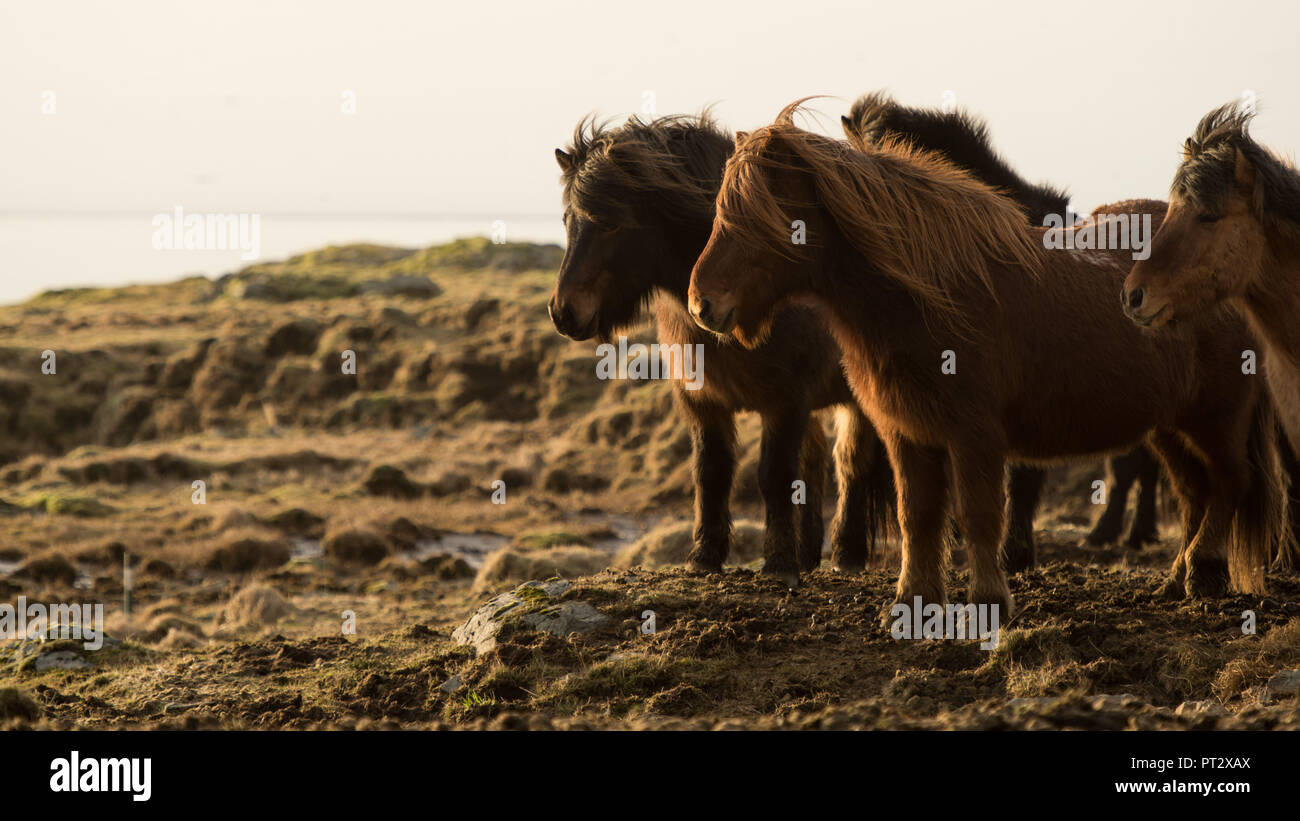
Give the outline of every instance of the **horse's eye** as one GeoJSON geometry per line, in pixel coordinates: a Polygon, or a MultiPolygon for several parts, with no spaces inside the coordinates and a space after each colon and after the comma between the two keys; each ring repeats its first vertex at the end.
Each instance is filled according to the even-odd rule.
{"type": "Polygon", "coordinates": [[[1199,214],[1198,220],[1203,223],[1215,223],[1221,219],[1221,215],[1213,214],[1199,214]]]}

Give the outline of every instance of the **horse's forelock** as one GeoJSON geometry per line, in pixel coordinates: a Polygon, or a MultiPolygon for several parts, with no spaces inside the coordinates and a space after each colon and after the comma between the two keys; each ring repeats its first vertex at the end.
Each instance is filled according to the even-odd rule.
{"type": "Polygon", "coordinates": [[[587,117],[579,124],[571,148],[574,164],[572,173],[566,177],[567,194],[574,207],[584,214],[598,218],[602,214],[627,219],[630,202],[636,200],[653,204],[654,198],[647,199],[644,195],[658,193],[675,208],[692,212],[711,209],[717,171],[704,167],[720,164],[730,146],[730,139],[706,109],[696,116],[675,115],[646,120],[633,116],[616,128],[587,117]]]}

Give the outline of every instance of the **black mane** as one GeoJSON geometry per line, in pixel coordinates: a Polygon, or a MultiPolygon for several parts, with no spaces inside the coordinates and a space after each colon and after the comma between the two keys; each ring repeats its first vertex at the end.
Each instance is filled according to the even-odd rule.
{"type": "Polygon", "coordinates": [[[1255,202],[1256,216],[1263,221],[1284,221],[1294,228],[1300,228],[1300,173],[1293,167],[1254,141],[1247,130],[1255,113],[1232,102],[1206,114],[1184,146],[1184,161],[1175,174],[1173,193],[1209,214],[1218,214],[1233,184],[1236,156],[1238,150],[1254,168],[1256,185],[1255,202]]]}
{"type": "Polygon", "coordinates": [[[846,130],[861,145],[884,142],[893,139],[902,139],[920,148],[941,153],[952,163],[965,169],[990,186],[1003,190],[1025,208],[1031,224],[1041,225],[1046,214],[1066,215],[1069,199],[1066,191],[1045,185],[1030,184],[1012,169],[993,149],[985,121],[962,111],[946,112],[934,109],[910,108],[899,104],[882,91],[860,97],[851,108],[850,115],[842,120],[846,130]]]}
{"type": "Polygon", "coordinates": [[[697,116],[664,116],[647,121],[633,115],[623,124],[613,128],[588,118],[580,122],[566,151],[572,159],[571,170],[564,175],[564,203],[597,224],[620,225],[639,224],[638,213],[645,213],[674,225],[688,220],[712,222],[713,202],[720,185],[723,166],[734,147],[733,140],[706,111],[697,116]]]}

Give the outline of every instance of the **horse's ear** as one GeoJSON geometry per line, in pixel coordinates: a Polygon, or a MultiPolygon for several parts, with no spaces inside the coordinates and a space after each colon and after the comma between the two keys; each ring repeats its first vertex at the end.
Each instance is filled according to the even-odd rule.
{"type": "Polygon", "coordinates": [[[1245,190],[1252,190],[1255,179],[1255,170],[1253,165],[1238,147],[1235,151],[1234,172],[1234,182],[1241,188],[1245,190]]]}
{"type": "Polygon", "coordinates": [[[735,137],[735,142],[738,144],[748,138],[750,132],[744,131],[737,131],[735,137]]]}
{"type": "Polygon", "coordinates": [[[557,162],[564,173],[569,173],[573,167],[572,157],[561,149],[556,147],[555,154],[557,162]]]}
{"type": "Polygon", "coordinates": [[[1191,160],[1197,151],[1197,145],[1193,139],[1189,137],[1185,142],[1183,148],[1183,157],[1184,161],[1191,160]]]}
{"type": "Polygon", "coordinates": [[[851,119],[847,116],[841,115],[841,124],[846,136],[850,138],[854,136],[853,123],[851,119]]]}

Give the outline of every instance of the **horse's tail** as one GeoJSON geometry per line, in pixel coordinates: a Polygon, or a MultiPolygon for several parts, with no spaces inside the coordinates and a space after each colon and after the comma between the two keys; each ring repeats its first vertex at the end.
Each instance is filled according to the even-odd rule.
{"type": "Polygon", "coordinates": [[[1277,436],[1277,446],[1281,464],[1285,490],[1286,512],[1283,523],[1283,532],[1277,546],[1277,552],[1273,562],[1273,568],[1280,572],[1293,573],[1300,572],[1300,459],[1291,446],[1286,436],[1279,432],[1277,436]]]}
{"type": "Polygon", "coordinates": [[[1248,486],[1232,522],[1229,546],[1229,570],[1233,586],[1241,592],[1258,593],[1265,591],[1265,572],[1271,558],[1280,545],[1290,538],[1286,520],[1285,491],[1278,455],[1278,424],[1271,400],[1265,395],[1258,400],[1251,423],[1247,446],[1249,473],[1248,486]]]}

